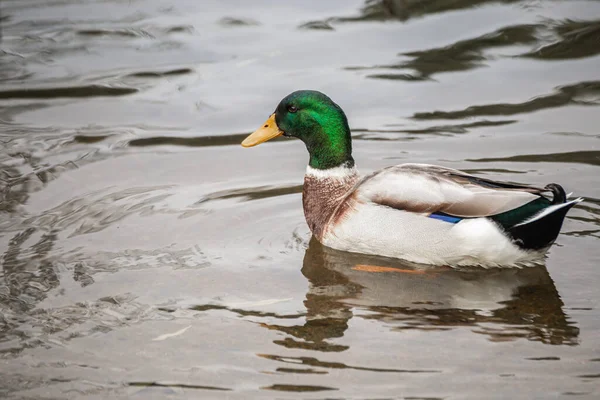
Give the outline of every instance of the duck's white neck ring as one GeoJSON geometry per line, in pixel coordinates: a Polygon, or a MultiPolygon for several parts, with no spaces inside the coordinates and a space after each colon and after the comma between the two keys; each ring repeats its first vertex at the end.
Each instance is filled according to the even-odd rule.
{"type": "Polygon", "coordinates": [[[327,169],[317,169],[307,166],[306,172],[306,176],[313,177],[319,179],[331,178],[342,179],[357,175],[357,169],[353,166],[349,167],[343,165],[327,169]]]}

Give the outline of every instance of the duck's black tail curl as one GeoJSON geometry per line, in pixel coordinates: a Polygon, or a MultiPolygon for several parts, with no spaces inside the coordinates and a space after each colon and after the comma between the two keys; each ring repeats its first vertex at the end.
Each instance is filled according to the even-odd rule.
{"type": "Polygon", "coordinates": [[[566,203],[567,199],[567,196],[565,191],[562,186],[558,185],[560,184],[551,183],[547,185],[546,184],[545,188],[553,193],[553,197],[552,202],[553,205],[559,204],[566,203]]]}

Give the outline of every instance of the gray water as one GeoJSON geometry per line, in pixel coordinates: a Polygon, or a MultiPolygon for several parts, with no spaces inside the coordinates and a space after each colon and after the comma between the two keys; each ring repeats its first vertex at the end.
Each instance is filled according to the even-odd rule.
{"type": "Polygon", "coordinates": [[[600,387],[600,1],[525,1],[445,0],[313,1],[5,0],[0,3],[0,254],[0,397],[12,399],[189,398],[240,399],[500,399],[599,398],[600,387]],[[475,173],[487,178],[533,184],[559,183],[586,200],[571,211],[544,266],[522,269],[482,269],[416,268],[397,261],[332,251],[312,240],[303,218],[300,193],[307,153],[297,140],[281,140],[245,150],[238,143],[261,124],[285,95],[300,88],[324,91],[346,110],[354,135],[355,160],[362,173],[402,162],[434,163],[475,173]],[[383,266],[375,273],[363,265],[383,266]]]}

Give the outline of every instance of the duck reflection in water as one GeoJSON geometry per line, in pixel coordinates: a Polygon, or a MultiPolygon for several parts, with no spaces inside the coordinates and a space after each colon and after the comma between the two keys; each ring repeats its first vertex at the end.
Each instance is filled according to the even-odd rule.
{"type": "Polygon", "coordinates": [[[325,247],[313,238],[304,256],[302,272],[310,284],[304,303],[308,313],[304,325],[288,326],[266,324],[262,326],[283,332],[291,336],[274,342],[285,347],[334,352],[344,351],[349,347],[331,343],[327,340],[342,337],[347,329],[349,320],[357,313],[363,318],[383,321],[394,330],[400,331],[409,329],[430,330],[447,330],[459,327],[471,327],[473,333],[487,335],[491,341],[515,340],[521,338],[553,345],[576,345],[579,331],[562,309],[563,304],[545,265],[520,269],[458,269],[423,266],[386,258],[342,252],[325,247]]]}

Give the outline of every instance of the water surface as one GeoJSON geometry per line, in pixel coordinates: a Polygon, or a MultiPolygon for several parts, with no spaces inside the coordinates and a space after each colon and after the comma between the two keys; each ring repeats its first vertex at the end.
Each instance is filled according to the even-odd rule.
{"type": "Polygon", "coordinates": [[[597,398],[600,394],[600,246],[600,1],[433,1],[370,0],[342,1],[80,1],[4,0],[1,4],[0,91],[0,396],[11,399],[64,398],[384,399],[597,398]],[[500,270],[427,268],[393,260],[332,251],[311,240],[301,209],[302,176],[308,155],[298,140],[280,140],[251,149],[240,148],[241,139],[264,121],[282,97],[296,89],[318,89],[328,94],[346,111],[354,134],[355,159],[362,173],[402,162],[435,163],[501,180],[534,184],[559,183],[586,200],[571,211],[545,265],[533,268],[500,270]]]}

